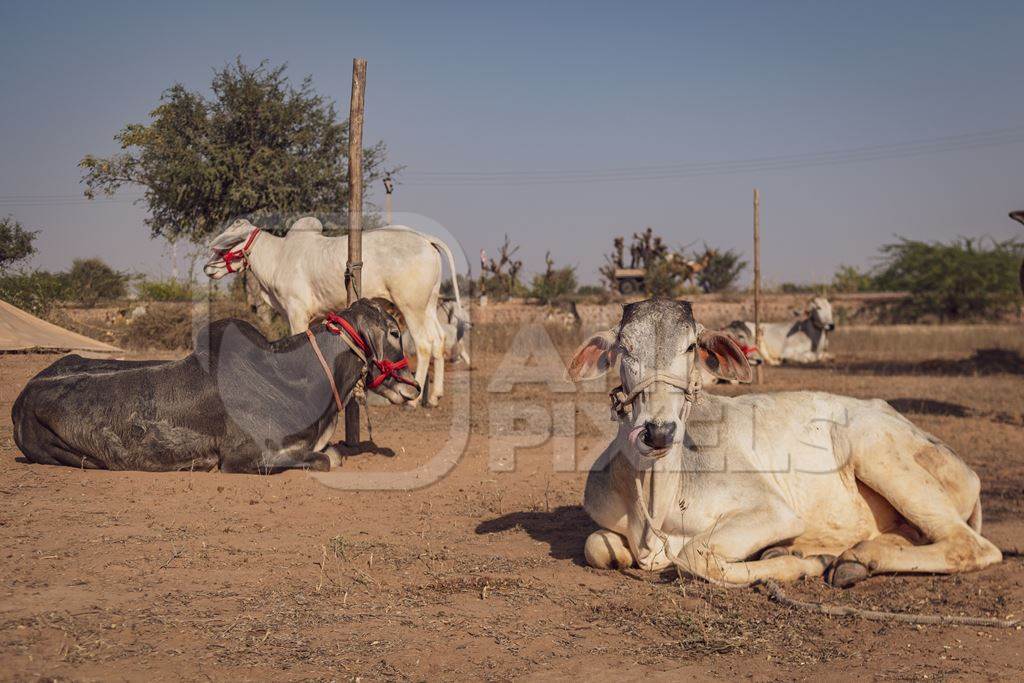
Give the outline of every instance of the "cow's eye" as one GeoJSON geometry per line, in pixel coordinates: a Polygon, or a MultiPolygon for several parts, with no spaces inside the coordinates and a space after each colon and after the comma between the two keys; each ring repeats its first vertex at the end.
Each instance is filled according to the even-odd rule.
{"type": "Polygon", "coordinates": [[[695,350],[696,346],[696,342],[692,342],[687,349],[687,353],[692,352],[695,350]]]}
{"type": "Polygon", "coordinates": [[[393,338],[398,339],[400,336],[397,330],[390,330],[389,335],[393,338]]]}

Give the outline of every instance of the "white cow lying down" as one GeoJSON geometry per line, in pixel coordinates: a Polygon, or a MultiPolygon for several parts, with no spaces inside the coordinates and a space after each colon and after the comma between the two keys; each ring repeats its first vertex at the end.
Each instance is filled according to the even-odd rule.
{"type": "MultiPolygon", "coordinates": [[[[827,346],[827,332],[835,329],[831,303],[824,297],[815,297],[808,302],[803,313],[803,317],[794,322],[761,323],[762,335],[762,343],[759,349],[766,362],[775,365],[781,362],[812,363],[828,359],[827,346]]],[[[755,327],[753,321],[741,322],[737,321],[731,325],[745,325],[751,339],[755,339],[754,331],[755,327]]]]}
{"type": "Polygon", "coordinates": [[[1002,560],[1000,551],[981,535],[980,479],[943,442],[912,424],[882,400],[867,401],[817,392],[791,392],[727,398],[700,392],[700,367],[727,378],[749,379],[750,369],[740,350],[723,334],[706,330],[694,321],[689,303],[654,299],[625,306],[620,327],[592,337],[577,350],[568,369],[573,380],[598,378],[618,363],[621,381],[619,432],[588,476],[583,506],[601,528],[586,540],[585,555],[591,566],[606,568],[635,565],[656,570],[675,564],[687,574],[726,584],[742,585],[769,579],[788,581],[824,574],[831,584],[846,587],[876,572],[952,573],[979,569],[1002,560]]]}
{"type": "MultiPolygon", "coordinates": [[[[286,318],[293,334],[306,330],[312,320],[347,306],[345,279],[348,244],[347,236],[329,237],[323,235],[321,222],[312,216],[295,221],[284,238],[263,232],[244,219],[238,219],[210,243],[215,256],[204,267],[205,274],[214,279],[248,268],[259,283],[264,300],[286,318]]],[[[417,358],[416,381],[424,387],[431,357],[435,367],[427,401],[430,406],[436,406],[444,390],[444,352],[441,326],[436,314],[442,273],[440,253],[446,255],[453,277],[456,271],[451,250],[441,240],[401,226],[364,231],[362,239],[362,298],[386,298],[398,307],[414,340],[417,358]]],[[[457,287],[456,302],[460,305],[457,287]]]]}

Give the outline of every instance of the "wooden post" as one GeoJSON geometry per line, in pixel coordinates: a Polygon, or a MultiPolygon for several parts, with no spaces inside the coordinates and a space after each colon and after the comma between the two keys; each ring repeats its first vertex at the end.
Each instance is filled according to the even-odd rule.
{"type": "MultiPolygon", "coordinates": [[[[753,189],[753,228],[754,250],[754,312],[755,334],[755,345],[761,350],[763,343],[763,334],[761,324],[761,279],[760,256],[760,218],[759,214],[760,204],[759,190],[753,189]]],[[[761,384],[763,380],[763,363],[756,367],[756,383],[761,384]]],[[[764,358],[764,351],[760,353],[764,358]]]]}
{"type": "MultiPolygon", "coordinates": [[[[349,201],[348,210],[348,260],[346,270],[346,284],[348,304],[352,305],[361,295],[362,245],[361,241],[362,193],[362,131],[364,115],[364,95],[367,63],[365,59],[355,58],[353,62],[352,82],[349,123],[348,176],[349,201]]],[[[359,446],[360,441],[359,407],[355,401],[350,400],[345,409],[345,445],[351,447],[359,446]]]]}

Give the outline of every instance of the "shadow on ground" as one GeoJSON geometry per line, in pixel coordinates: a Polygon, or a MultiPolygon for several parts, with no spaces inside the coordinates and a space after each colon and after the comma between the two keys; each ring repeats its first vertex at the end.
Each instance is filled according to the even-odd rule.
{"type": "Polygon", "coordinates": [[[332,446],[341,457],[348,458],[363,454],[367,454],[382,455],[388,457],[394,457],[396,454],[394,450],[388,447],[379,446],[371,440],[364,440],[359,442],[357,446],[348,446],[342,441],[332,446]]]}
{"type": "Polygon", "coordinates": [[[935,359],[920,361],[861,361],[846,363],[840,362],[816,366],[822,369],[831,369],[836,372],[851,374],[902,375],[925,375],[980,376],[1003,374],[1024,375],[1024,359],[1019,352],[1009,349],[991,348],[977,350],[971,357],[964,359],[935,359]]]}
{"type": "Polygon", "coordinates": [[[579,565],[584,565],[583,548],[587,536],[597,528],[581,506],[561,506],[549,512],[537,511],[528,511],[514,512],[480,523],[474,531],[478,534],[490,534],[503,532],[520,527],[534,540],[548,544],[551,557],[558,559],[570,559],[579,565]]]}
{"type": "Polygon", "coordinates": [[[974,413],[965,406],[953,403],[923,398],[894,398],[886,400],[892,407],[901,413],[906,414],[967,417],[974,413]]]}

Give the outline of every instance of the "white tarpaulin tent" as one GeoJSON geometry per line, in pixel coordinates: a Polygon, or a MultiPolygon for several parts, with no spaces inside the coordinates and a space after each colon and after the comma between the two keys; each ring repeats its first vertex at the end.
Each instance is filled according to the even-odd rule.
{"type": "Polygon", "coordinates": [[[107,352],[120,352],[118,348],[70,331],[40,319],[0,299],[0,351],[41,350],[65,350],[107,352]]]}

